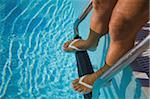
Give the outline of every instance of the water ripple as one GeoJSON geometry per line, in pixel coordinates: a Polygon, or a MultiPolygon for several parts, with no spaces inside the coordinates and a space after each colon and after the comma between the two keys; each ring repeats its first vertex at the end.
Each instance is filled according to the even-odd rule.
{"type": "MultiPolygon", "coordinates": [[[[77,76],[75,65],[75,59],[73,54],[68,54],[63,52],[62,46],[66,40],[73,38],[73,31],[74,13],[71,2],[67,0],[34,0],[30,1],[20,0],[18,4],[17,4],[7,13],[5,17],[2,18],[0,17],[1,24],[6,23],[8,18],[11,18],[12,14],[15,13],[18,8],[21,8],[21,12],[17,13],[16,17],[14,17],[9,28],[11,28],[9,32],[10,43],[8,39],[9,49],[9,56],[6,60],[5,64],[2,68],[2,77],[0,77],[0,80],[2,80],[2,83],[0,83],[0,98],[16,98],[14,99],[23,98],[52,98],[50,99],[73,98],[71,97],[80,98],[71,88],[70,84],[73,79],[77,76]],[[16,46],[14,42],[17,42],[18,46],[19,47],[15,47],[16,46]],[[17,89],[10,94],[12,89],[17,89]],[[17,62],[14,65],[14,59],[17,62]],[[14,46],[17,51],[12,51],[14,50],[14,46]],[[14,82],[18,82],[15,85],[14,82]],[[12,57],[15,55],[17,57],[12,57]]],[[[2,26],[0,32],[6,31],[7,29],[3,24],[2,26]]],[[[2,5],[0,9],[1,10],[5,9],[6,5],[2,5]]],[[[5,47],[0,49],[1,52],[5,47]]],[[[1,33],[0,36],[1,38],[1,33]]]]}
{"type": "Polygon", "coordinates": [[[4,96],[6,92],[10,79],[11,81],[12,72],[10,67],[12,58],[12,50],[13,40],[11,40],[9,48],[9,58],[7,60],[5,65],[4,66],[3,71],[2,75],[3,73],[2,78],[2,83],[0,87],[0,91],[2,93],[0,94],[0,98],[4,96]],[[9,74],[7,74],[8,71],[9,74]]]}

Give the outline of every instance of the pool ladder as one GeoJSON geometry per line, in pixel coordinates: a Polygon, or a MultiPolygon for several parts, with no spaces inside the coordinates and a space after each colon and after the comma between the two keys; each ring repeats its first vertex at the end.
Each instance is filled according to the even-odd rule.
{"type": "MultiPolygon", "coordinates": [[[[136,46],[129,51],[122,57],[108,70],[99,78],[96,80],[93,86],[92,94],[92,98],[94,99],[98,99],[99,95],[100,95],[99,90],[99,89],[103,87],[103,85],[113,78],[113,77],[123,69],[126,67],[132,62],[144,51],[149,48],[150,36],[149,34],[147,37],[136,46]]],[[[92,6],[92,1],[91,1],[81,15],[81,16],[78,17],[74,24],[74,32],[77,37],[79,34],[78,27],[80,23],[84,20],[90,11],[91,11],[93,7],[92,6]]]]}

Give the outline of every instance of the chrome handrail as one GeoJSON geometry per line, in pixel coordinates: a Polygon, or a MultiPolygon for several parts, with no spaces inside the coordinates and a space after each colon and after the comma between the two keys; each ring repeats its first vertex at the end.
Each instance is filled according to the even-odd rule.
{"type": "Polygon", "coordinates": [[[88,14],[92,9],[92,1],[90,1],[90,2],[86,8],[85,8],[83,12],[76,20],[74,24],[74,33],[77,35],[79,35],[78,27],[81,22],[85,19],[88,14]]]}

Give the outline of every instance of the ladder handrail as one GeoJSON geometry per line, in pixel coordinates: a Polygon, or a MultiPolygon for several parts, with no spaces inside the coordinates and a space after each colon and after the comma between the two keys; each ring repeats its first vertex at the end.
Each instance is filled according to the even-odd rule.
{"type": "Polygon", "coordinates": [[[90,2],[86,8],[84,10],[82,14],[78,17],[74,23],[74,31],[75,35],[79,35],[78,27],[79,25],[86,17],[92,9],[93,8],[92,5],[92,1],[90,1],[90,2]]]}

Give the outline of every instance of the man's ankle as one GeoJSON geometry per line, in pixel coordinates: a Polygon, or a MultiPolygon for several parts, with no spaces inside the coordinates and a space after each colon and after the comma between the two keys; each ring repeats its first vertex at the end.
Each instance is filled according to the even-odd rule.
{"type": "Polygon", "coordinates": [[[108,70],[111,66],[109,66],[106,62],[103,67],[101,67],[96,73],[95,71],[95,76],[98,78],[108,70]]]}

